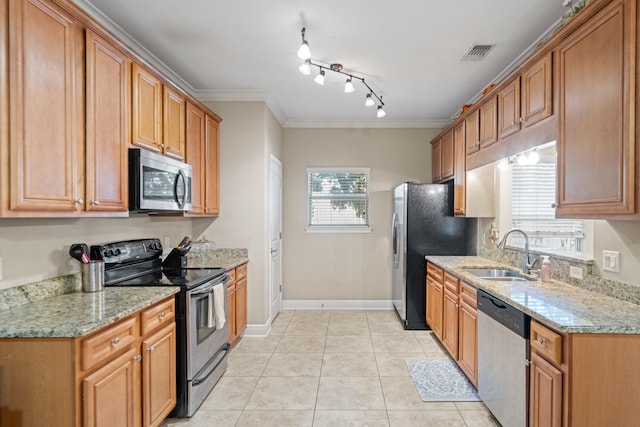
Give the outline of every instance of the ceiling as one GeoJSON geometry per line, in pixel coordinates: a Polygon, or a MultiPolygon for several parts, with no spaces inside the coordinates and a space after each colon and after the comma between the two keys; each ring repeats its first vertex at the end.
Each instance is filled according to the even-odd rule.
{"type": "Polygon", "coordinates": [[[280,0],[276,1],[254,0],[75,0],[84,8],[135,50],[200,100],[228,100],[265,101],[284,127],[419,127],[444,126],[462,105],[473,99],[526,51],[550,28],[554,26],[565,11],[560,0],[462,0],[458,1],[410,0],[393,1],[387,0],[280,0]],[[324,63],[342,63],[345,71],[364,78],[374,91],[384,98],[386,117],[377,120],[374,107],[364,107],[366,88],[354,80],[355,93],[343,93],[345,76],[327,72],[324,87],[314,83],[317,68],[307,77],[297,70],[302,61],[295,54],[301,42],[301,28],[306,26],[306,38],[310,45],[313,60],[324,63]],[[496,45],[482,61],[462,61],[461,56],[475,43],[496,45]]]}

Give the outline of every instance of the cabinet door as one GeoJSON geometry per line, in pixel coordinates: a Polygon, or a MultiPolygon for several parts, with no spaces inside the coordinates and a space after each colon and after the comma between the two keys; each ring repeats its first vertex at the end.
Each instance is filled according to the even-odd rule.
{"type": "Polygon", "coordinates": [[[478,365],[477,356],[477,310],[463,300],[460,302],[459,315],[459,321],[458,364],[473,384],[477,387],[477,369],[478,365]]]}
{"type": "Polygon", "coordinates": [[[466,198],[466,166],[465,143],[465,123],[463,121],[455,127],[453,132],[454,146],[454,216],[465,216],[466,198]]]}
{"type": "Polygon", "coordinates": [[[233,343],[236,338],[236,300],[235,283],[232,287],[228,287],[227,302],[227,313],[228,335],[228,342],[233,343]]]}
{"type": "Polygon", "coordinates": [[[532,351],[531,355],[530,378],[530,419],[529,426],[534,427],[542,426],[549,427],[560,427],[562,423],[562,372],[542,358],[536,352],[532,351]]]}
{"type": "Polygon", "coordinates": [[[436,182],[440,181],[442,174],[442,140],[438,138],[432,145],[432,152],[431,157],[432,155],[432,182],[436,183],[436,182]]]}
{"type": "Polygon", "coordinates": [[[512,134],[520,130],[520,120],[521,116],[520,105],[520,78],[516,77],[513,81],[499,91],[497,95],[498,99],[498,137],[503,138],[512,134]]]}
{"type": "Polygon", "coordinates": [[[85,202],[87,211],[128,211],[128,158],[127,153],[130,129],[129,124],[131,62],[125,55],[91,31],[87,29],[86,34],[86,193],[85,202]]]}
{"type": "Polygon", "coordinates": [[[132,140],[133,144],[145,147],[157,152],[162,152],[162,83],[153,75],[134,63],[132,67],[132,140]]]}
{"type": "Polygon", "coordinates": [[[480,106],[479,111],[480,116],[479,118],[480,124],[479,137],[480,149],[489,146],[497,141],[497,96],[494,95],[488,99],[480,106]]]}
{"type": "Polygon", "coordinates": [[[191,212],[197,214],[202,214],[206,211],[204,205],[205,201],[206,174],[205,147],[205,116],[204,112],[192,104],[187,102],[186,115],[186,162],[192,166],[192,208],[191,212]]]}
{"type": "Polygon", "coordinates": [[[164,86],[163,107],[163,146],[164,154],[182,160],[185,158],[185,122],[186,102],[183,96],[168,87],[164,86]]]}
{"type": "Polygon", "coordinates": [[[220,163],[219,125],[215,120],[208,116],[206,118],[205,139],[205,213],[209,215],[219,215],[220,193],[220,170],[219,172],[220,163]]]}
{"type": "Polygon", "coordinates": [[[140,425],[139,414],[136,409],[139,405],[139,395],[138,378],[139,362],[135,360],[136,349],[132,349],[86,378],[82,381],[83,403],[83,427],[105,427],[116,426],[131,427],[140,425]]]}
{"type": "Polygon", "coordinates": [[[176,405],[176,350],[175,323],[172,323],[157,333],[142,342],[142,359],[143,371],[142,376],[143,426],[158,426],[176,405]]]}
{"type": "Polygon", "coordinates": [[[430,278],[427,278],[427,308],[426,319],[427,323],[432,330],[435,336],[440,340],[442,340],[442,324],[443,302],[443,285],[430,278]]]}
{"type": "Polygon", "coordinates": [[[456,361],[458,358],[458,325],[459,321],[458,308],[458,295],[450,292],[446,288],[444,292],[443,307],[442,341],[443,345],[456,361]]]}
{"type": "Polygon", "coordinates": [[[475,109],[470,115],[465,118],[465,135],[466,155],[472,154],[478,151],[480,147],[479,137],[480,121],[480,113],[478,109],[475,109]]]}
{"type": "Polygon", "coordinates": [[[235,299],[236,307],[236,334],[239,335],[246,329],[247,321],[247,279],[245,278],[238,281],[236,285],[235,299]]]}
{"type": "Polygon", "coordinates": [[[453,130],[450,130],[443,135],[441,141],[441,179],[446,179],[452,177],[454,174],[454,139],[453,130]]]}
{"type": "Polygon", "coordinates": [[[635,13],[625,13],[625,1],[613,0],[586,23],[560,43],[557,50],[559,85],[558,186],[558,201],[557,216],[622,214],[635,212],[635,133],[633,112],[635,108],[635,52],[630,31],[635,31],[635,13]]]}
{"type": "Polygon", "coordinates": [[[9,130],[10,193],[8,204],[9,210],[24,211],[75,211],[83,208],[84,186],[84,73],[84,39],[81,25],[72,17],[48,0],[15,0],[9,2],[9,104],[11,115],[9,130]]]}
{"type": "Polygon", "coordinates": [[[550,52],[523,71],[521,77],[522,112],[523,126],[527,127],[544,119],[551,116],[553,112],[552,99],[552,53],[550,52]]]}

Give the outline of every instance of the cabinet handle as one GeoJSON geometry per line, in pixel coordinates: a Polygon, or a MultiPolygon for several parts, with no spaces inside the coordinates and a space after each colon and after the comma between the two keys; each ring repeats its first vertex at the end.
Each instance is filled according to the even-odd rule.
{"type": "Polygon", "coordinates": [[[159,144],[160,149],[161,148],[164,148],[166,146],[163,144],[159,144]]]}
{"type": "Polygon", "coordinates": [[[147,350],[150,352],[153,352],[154,350],[154,346],[150,346],[147,350]]]}
{"type": "Polygon", "coordinates": [[[542,345],[547,341],[544,338],[540,337],[537,340],[538,343],[542,345]]]}
{"type": "Polygon", "coordinates": [[[111,340],[113,346],[114,345],[118,345],[120,343],[120,339],[121,338],[117,337],[111,340]]]}
{"type": "Polygon", "coordinates": [[[512,121],[511,124],[511,126],[514,126],[515,125],[515,121],[512,121]]]}
{"type": "Polygon", "coordinates": [[[160,313],[159,316],[161,319],[164,319],[166,315],[166,314],[164,311],[160,313]]]}
{"type": "Polygon", "coordinates": [[[519,120],[520,123],[523,123],[524,121],[523,117],[520,117],[519,120]]]}
{"type": "Polygon", "coordinates": [[[83,204],[84,202],[82,198],[78,198],[74,200],[74,204],[79,205],[83,204]]]}
{"type": "Polygon", "coordinates": [[[100,201],[96,200],[92,200],[91,203],[93,205],[99,205],[100,203],[100,201]]]}
{"type": "Polygon", "coordinates": [[[137,355],[133,357],[133,360],[135,361],[139,361],[143,358],[142,357],[141,355],[137,355]]]}

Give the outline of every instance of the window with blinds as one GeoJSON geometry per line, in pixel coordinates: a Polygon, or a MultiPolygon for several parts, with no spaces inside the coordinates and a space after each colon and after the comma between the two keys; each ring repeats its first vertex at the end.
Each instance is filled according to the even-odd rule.
{"type": "MultiPolygon", "coordinates": [[[[554,205],[556,198],[556,163],[538,163],[531,165],[512,164],[512,221],[514,227],[522,229],[529,235],[530,245],[534,246],[580,252],[582,248],[582,242],[584,238],[584,222],[580,220],[573,220],[555,219],[555,210],[554,205]]],[[[524,244],[524,239],[519,239],[515,236],[511,239],[511,243],[524,244]]]]}
{"type": "Polygon", "coordinates": [[[308,224],[310,228],[369,227],[369,168],[341,168],[337,169],[309,168],[307,172],[308,178],[308,224]]]}

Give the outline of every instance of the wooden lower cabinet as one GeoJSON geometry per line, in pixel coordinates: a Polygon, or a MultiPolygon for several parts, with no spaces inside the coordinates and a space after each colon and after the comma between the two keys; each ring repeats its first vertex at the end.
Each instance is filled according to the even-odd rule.
{"type": "Polygon", "coordinates": [[[247,325],[247,271],[248,263],[245,263],[228,272],[230,279],[227,285],[228,289],[228,310],[227,314],[228,326],[228,342],[233,345],[240,339],[247,325]]]}
{"type": "Polygon", "coordinates": [[[427,284],[426,296],[427,294],[426,309],[426,322],[431,329],[434,335],[440,340],[442,340],[443,305],[443,300],[444,294],[443,289],[443,285],[432,278],[428,276],[426,286],[427,284]]]}
{"type": "Polygon", "coordinates": [[[530,362],[529,418],[529,425],[532,427],[539,426],[560,427],[562,424],[562,382],[563,376],[562,371],[551,364],[535,351],[531,351],[530,362]]]}
{"type": "Polygon", "coordinates": [[[445,283],[443,299],[443,311],[442,338],[442,344],[449,352],[454,359],[458,359],[459,317],[459,306],[458,283],[458,279],[445,272],[445,283]]]}
{"type": "Polygon", "coordinates": [[[0,370],[3,374],[0,383],[0,426],[37,426],[65,427],[72,426],[96,427],[107,426],[158,426],[176,405],[176,391],[175,366],[176,360],[174,296],[84,337],[72,338],[42,338],[0,339],[0,370]]]}
{"type": "Polygon", "coordinates": [[[478,383],[478,371],[477,312],[476,289],[465,282],[461,281],[460,286],[460,301],[458,325],[458,364],[473,384],[477,387],[478,383]]]}

